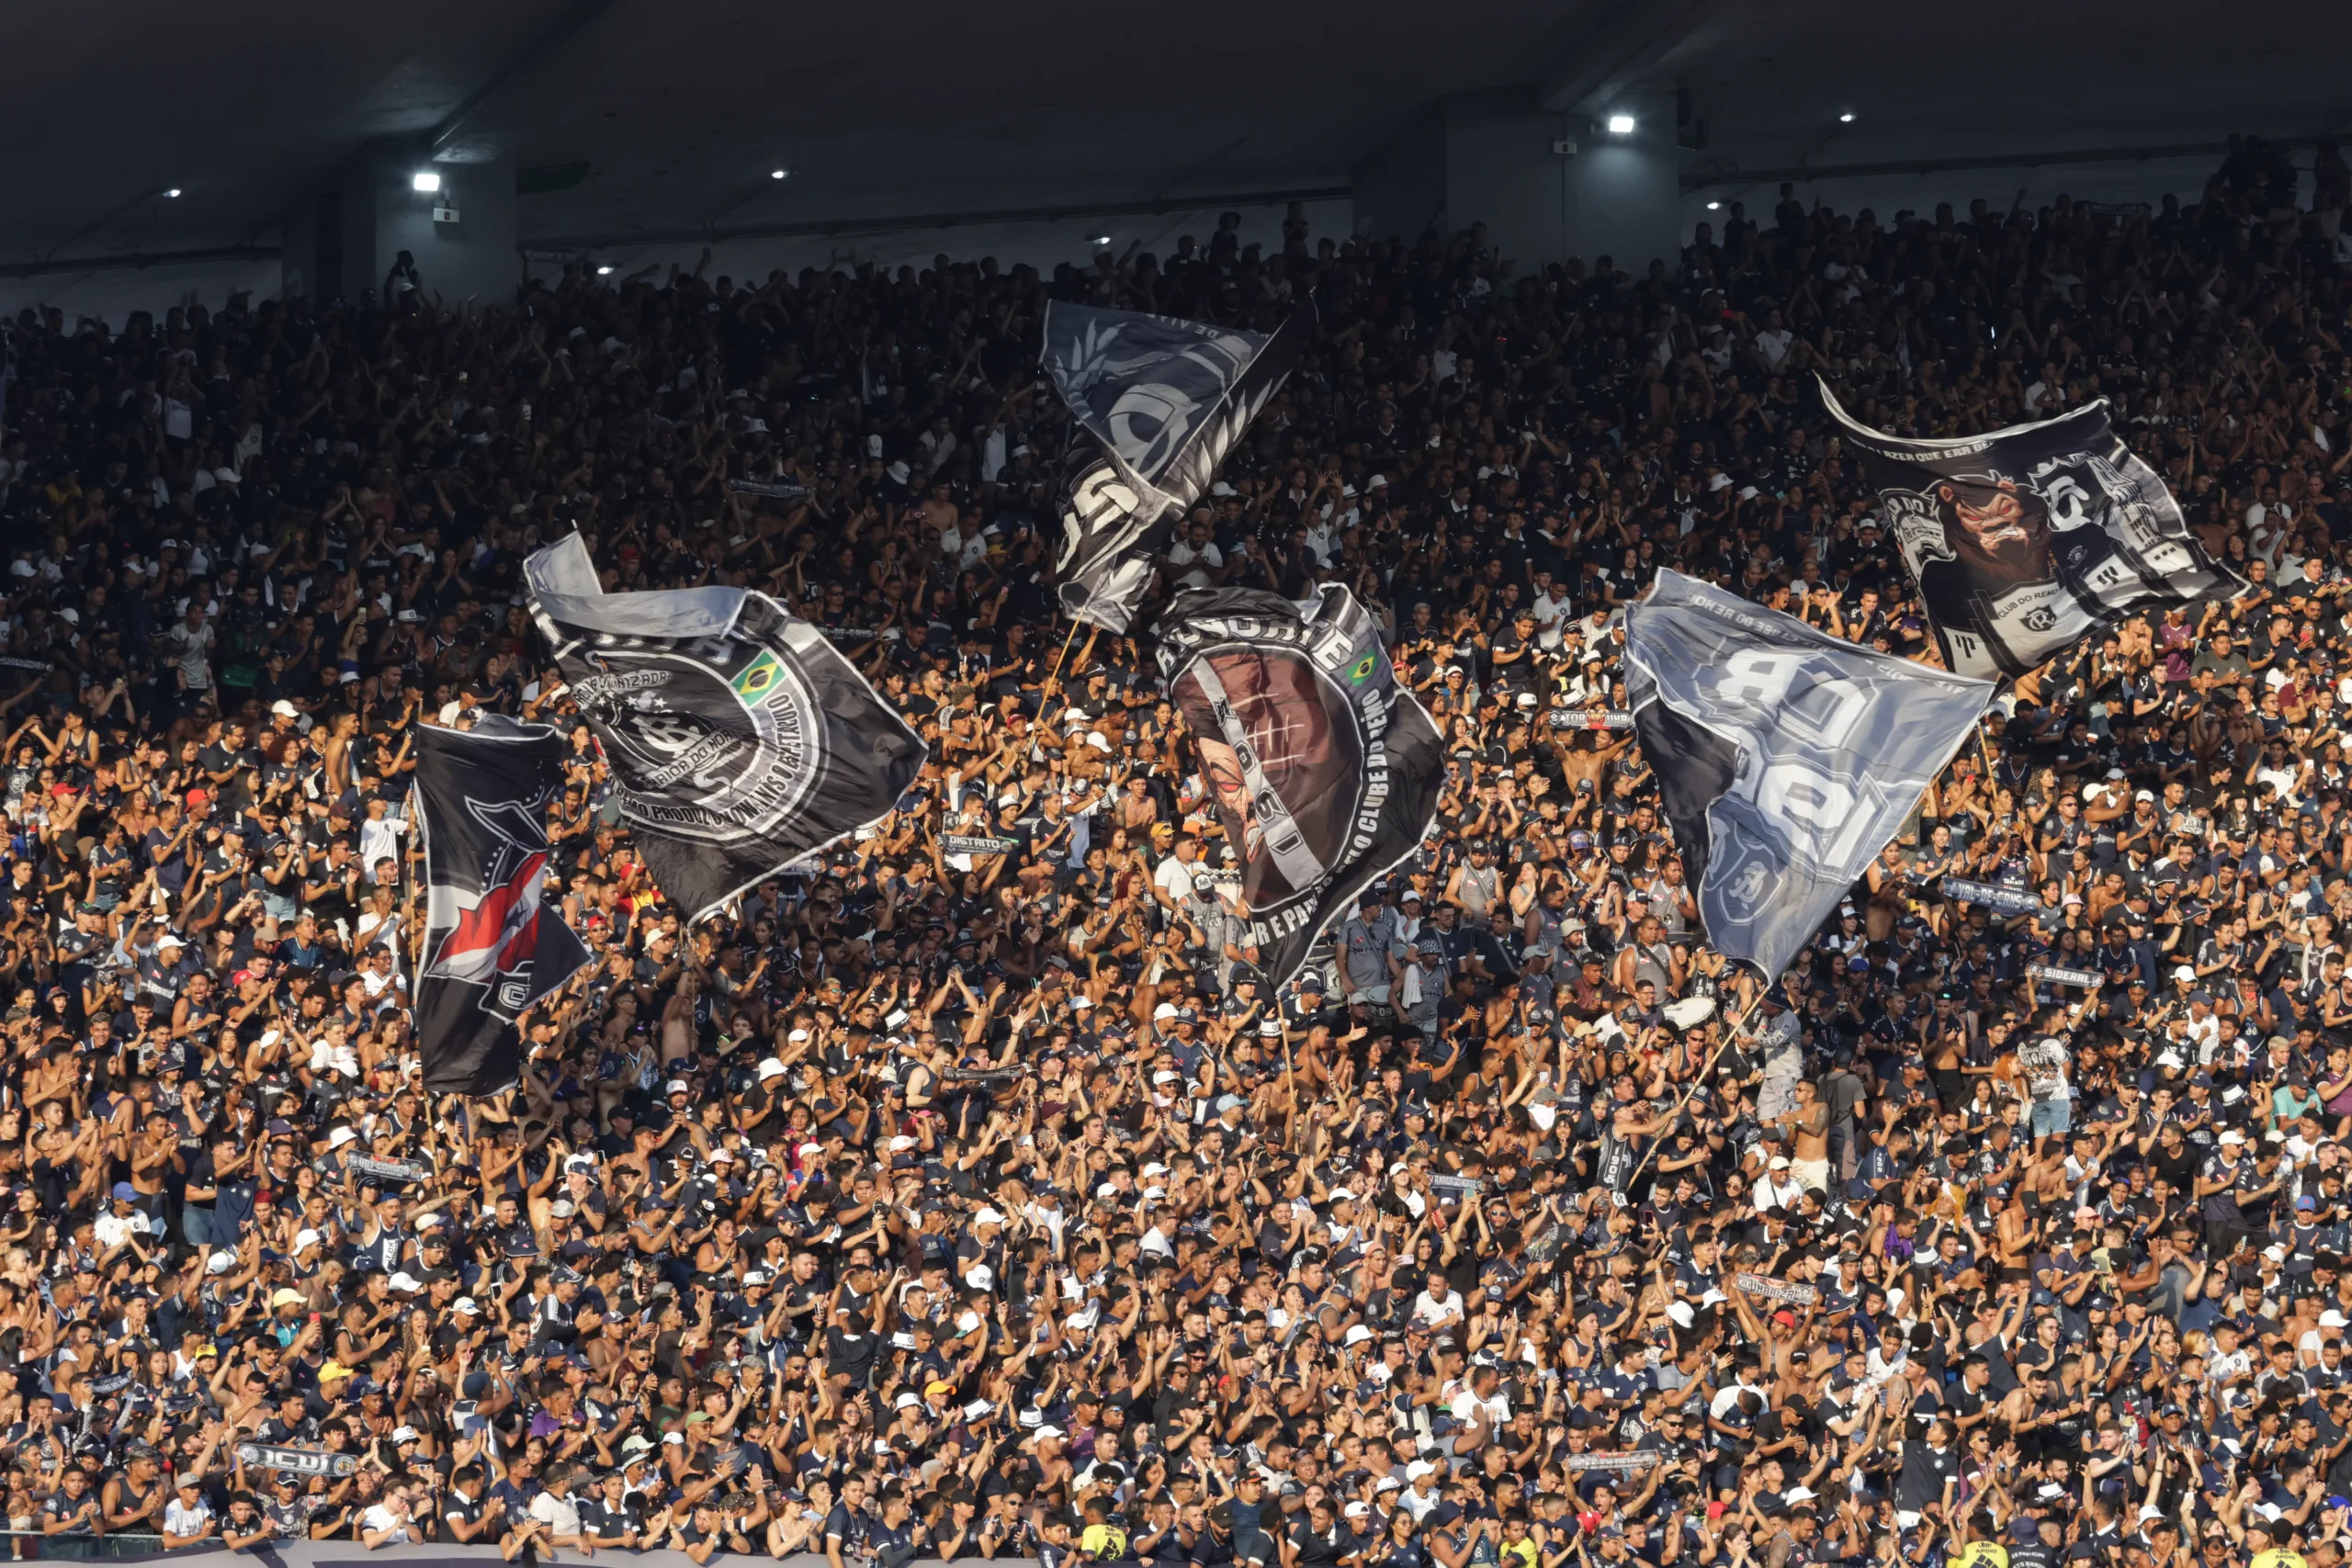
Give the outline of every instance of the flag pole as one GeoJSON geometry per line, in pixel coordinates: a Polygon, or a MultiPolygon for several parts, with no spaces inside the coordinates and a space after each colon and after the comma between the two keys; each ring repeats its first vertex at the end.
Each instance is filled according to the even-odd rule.
{"type": "Polygon", "coordinates": [[[1079,622],[1072,617],[1068,632],[1044,684],[1049,687],[1056,680],[1074,639],[1079,622]]]}
{"type": "Polygon", "coordinates": [[[1739,1035],[1777,981],[1758,983],[1754,993],[1727,1025],[1724,1038],[1710,1055],[1665,1122],[1665,1127],[1652,1137],[1651,1144],[1627,1179],[1628,1189],[1638,1179],[1663,1140],[1665,1129],[1672,1126],[1710,1075],[1723,1054],[1739,1035]]]}

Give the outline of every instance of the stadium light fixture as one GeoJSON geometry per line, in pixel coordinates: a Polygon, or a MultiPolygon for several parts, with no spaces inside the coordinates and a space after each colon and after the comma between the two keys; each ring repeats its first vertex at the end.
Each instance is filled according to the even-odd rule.
{"type": "Polygon", "coordinates": [[[608,276],[615,270],[612,265],[608,264],[598,265],[595,270],[598,276],[608,276]]]}
{"type": "Polygon", "coordinates": [[[436,194],[441,188],[442,181],[439,173],[430,170],[420,170],[413,173],[412,184],[413,191],[423,194],[436,194]]]}
{"type": "Polygon", "coordinates": [[[788,177],[789,171],[782,166],[771,170],[770,176],[772,180],[781,181],[788,177]]]}
{"type": "Polygon", "coordinates": [[[1855,120],[1856,117],[1854,113],[1850,111],[1841,112],[1838,118],[1841,124],[1850,124],[1855,120]]]}
{"type": "Polygon", "coordinates": [[[1632,115],[1620,113],[1609,116],[1606,121],[1606,128],[1610,134],[1619,136],[1631,135],[1635,129],[1635,119],[1632,115]]]}
{"type": "Polygon", "coordinates": [[[1705,203],[1706,209],[1710,211],[1715,211],[1720,209],[1721,204],[1720,200],[1711,200],[1705,203]]]}
{"type": "Polygon", "coordinates": [[[166,198],[178,198],[182,194],[182,187],[169,187],[163,193],[166,198]]]}

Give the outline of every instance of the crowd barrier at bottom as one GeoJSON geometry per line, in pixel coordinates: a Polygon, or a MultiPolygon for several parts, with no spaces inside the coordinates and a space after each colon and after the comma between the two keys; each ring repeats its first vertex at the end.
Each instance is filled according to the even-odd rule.
{"type": "MultiPolygon", "coordinates": [[[[232,1556],[272,1568],[360,1568],[364,1565],[444,1563],[487,1565],[503,1563],[502,1552],[495,1547],[449,1544],[389,1545],[372,1551],[353,1540],[284,1542],[234,1551],[215,1542],[165,1553],[157,1535],[123,1533],[103,1538],[34,1535],[8,1533],[11,1558],[23,1561],[90,1562],[153,1561],[167,1557],[175,1563],[219,1556],[232,1556]]],[[[592,1562],[627,1562],[634,1568],[697,1568],[688,1553],[671,1550],[601,1551],[592,1559],[575,1550],[537,1551],[537,1562],[588,1565],[592,1562]]],[[[823,1554],[801,1553],[776,1560],[782,1568],[827,1568],[823,1554]]],[[[713,1563],[765,1560],[764,1552],[749,1557],[721,1551],[713,1563]]],[[[989,1560],[1002,1568],[1035,1568],[1035,1559],[989,1560]]],[[[949,1568],[941,1559],[913,1559],[904,1568],[949,1568]]]]}

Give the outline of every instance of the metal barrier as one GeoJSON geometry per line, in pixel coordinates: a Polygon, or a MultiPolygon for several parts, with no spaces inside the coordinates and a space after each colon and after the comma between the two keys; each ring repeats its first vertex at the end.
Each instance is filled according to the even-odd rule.
{"type": "Polygon", "coordinates": [[[6,1530],[9,1561],[94,1562],[153,1558],[165,1553],[161,1533],[147,1531],[120,1531],[101,1537],[72,1534],[44,1535],[37,1530],[6,1530]]]}
{"type": "MultiPolygon", "coordinates": [[[[504,1568],[498,1547],[447,1544],[390,1545],[372,1551],[353,1540],[277,1541],[234,1553],[216,1539],[166,1554],[158,1532],[116,1532],[104,1536],[44,1536],[37,1531],[7,1531],[12,1561],[89,1562],[169,1559],[173,1563],[231,1555],[271,1568],[354,1568],[358,1560],[416,1568],[504,1568]]],[[[698,1568],[686,1553],[664,1549],[627,1551],[609,1549],[595,1553],[594,1565],[628,1562],[634,1568],[698,1568]]],[[[589,1568],[591,1560],[575,1551],[540,1549],[536,1555],[540,1564],[574,1564],[589,1568]]],[[[783,1559],[777,1568],[828,1568],[824,1555],[802,1553],[783,1559]]],[[[760,1550],[748,1558],[722,1550],[709,1568],[731,1562],[773,1562],[760,1550]]],[[[996,1559],[985,1568],[1040,1568],[1036,1559],[996,1559]]],[[[938,1559],[912,1559],[904,1568],[952,1568],[938,1559]]],[[[981,1568],[978,1559],[961,1559],[965,1568],[981,1568]]]]}

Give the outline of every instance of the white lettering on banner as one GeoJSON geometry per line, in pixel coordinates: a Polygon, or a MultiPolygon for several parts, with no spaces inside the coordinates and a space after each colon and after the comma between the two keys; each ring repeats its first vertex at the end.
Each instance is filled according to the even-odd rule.
{"type": "MultiPolygon", "coordinates": [[[[1870,696],[1857,682],[1844,677],[1815,678],[1799,687],[1798,677],[1814,673],[1815,663],[1803,652],[1741,649],[1701,679],[1712,699],[1730,712],[1775,712],[1781,730],[1804,744],[1832,754],[1857,750],[1870,709],[1870,696]]],[[[1799,846],[1819,865],[1841,865],[1853,857],[1876,821],[1876,809],[1866,810],[1851,785],[1804,751],[1772,747],[1766,733],[1748,728],[1747,765],[1730,788],[1769,818],[1783,819],[1804,829],[1811,842],[1799,846]]]]}

